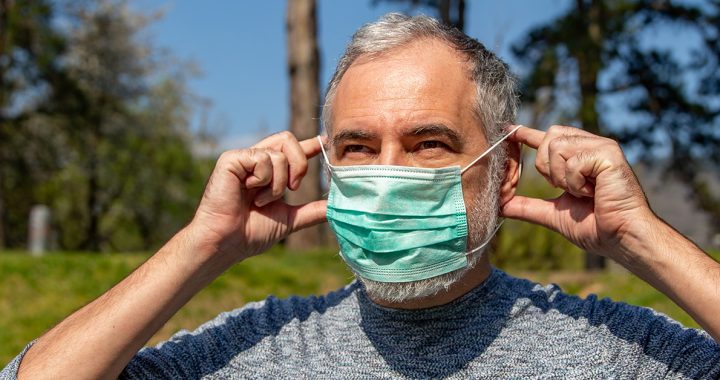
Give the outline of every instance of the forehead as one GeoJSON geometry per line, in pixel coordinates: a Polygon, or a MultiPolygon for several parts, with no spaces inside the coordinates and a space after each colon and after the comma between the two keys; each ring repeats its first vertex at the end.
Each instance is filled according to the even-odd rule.
{"type": "Polygon", "coordinates": [[[478,126],[474,112],[475,86],[470,77],[470,68],[467,59],[443,42],[435,39],[424,39],[389,51],[379,56],[364,56],[357,59],[348,69],[338,85],[333,103],[332,120],[333,132],[343,127],[365,125],[380,126],[384,128],[400,128],[410,123],[425,122],[441,122],[462,129],[478,126]]]}

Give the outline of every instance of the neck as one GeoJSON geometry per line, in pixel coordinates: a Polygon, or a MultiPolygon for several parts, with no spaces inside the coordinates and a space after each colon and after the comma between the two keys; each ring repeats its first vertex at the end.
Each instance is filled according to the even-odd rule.
{"type": "Polygon", "coordinates": [[[440,292],[434,295],[403,302],[390,302],[382,300],[370,299],[377,304],[388,308],[405,309],[409,310],[430,308],[443,305],[449,303],[466,294],[484,282],[490,276],[491,270],[491,266],[489,260],[489,256],[486,252],[480,259],[472,269],[468,271],[456,282],[446,290],[440,292]]]}

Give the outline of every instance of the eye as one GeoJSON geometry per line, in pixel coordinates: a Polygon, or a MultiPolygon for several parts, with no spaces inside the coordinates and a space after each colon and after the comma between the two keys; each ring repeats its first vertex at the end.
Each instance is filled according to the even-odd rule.
{"type": "Polygon", "coordinates": [[[353,145],[349,145],[345,146],[344,151],[346,153],[370,153],[371,149],[366,146],[357,144],[351,144],[353,145]]]}
{"type": "Polygon", "coordinates": [[[417,149],[419,150],[430,149],[445,148],[449,147],[447,145],[439,141],[431,140],[427,141],[424,141],[419,144],[418,143],[417,149]]]}

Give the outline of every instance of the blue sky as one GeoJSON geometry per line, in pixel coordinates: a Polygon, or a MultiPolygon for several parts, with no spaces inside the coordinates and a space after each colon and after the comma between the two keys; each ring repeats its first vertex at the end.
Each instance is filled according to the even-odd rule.
{"type": "MultiPolygon", "coordinates": [[[[212,101],[210,119],[212,124],[224,126],[220,148],[236,148],[248,145],[265,135],[288,128],[289,107],[286,56],[285,21],[286,1],[278,0],[254,1],[217,1],[196,2],[177,0],[132,0],[133,8],[141,11],[164,10],[164,17],[151,26],[148,32],[155,45],[169,50],[177,57],[194,61],[202,71],[202,75],[190,82],[191,91],[212,101]]],[[[466,12],[466,32],[485,44],[514,66],[508,47],[529,29],[562,13],[570,4],[569,0],[533,0],[475,1],[469,0],[466,12]]],[[[321,84],[324,88],[346,44],[356,29],[388,12],[408,10],[407,6],[395,5],[372,6],[372,0],[318,0],[319,41],[321,52],[321,84]]]]}

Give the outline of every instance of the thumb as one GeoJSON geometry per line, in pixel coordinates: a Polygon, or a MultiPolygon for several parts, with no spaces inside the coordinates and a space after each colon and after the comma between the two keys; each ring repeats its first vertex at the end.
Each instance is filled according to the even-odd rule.
{"type": "Polygon", "coordinates": [[[503,217],[520,220],[540,225],[554,230],[556,229],[552,216],[557,213],[554,200],[545,200],[520,196],[515,196],[502,206],[501,211],[503,217]]]}
{"type": "Polygon", "coordinates": [[[327,200],[318,200],[301,205],[293,206],[289,206],[288,217],[288,223],[290,227],[289,233],[291,233],[326,221],[327,200]]]}

